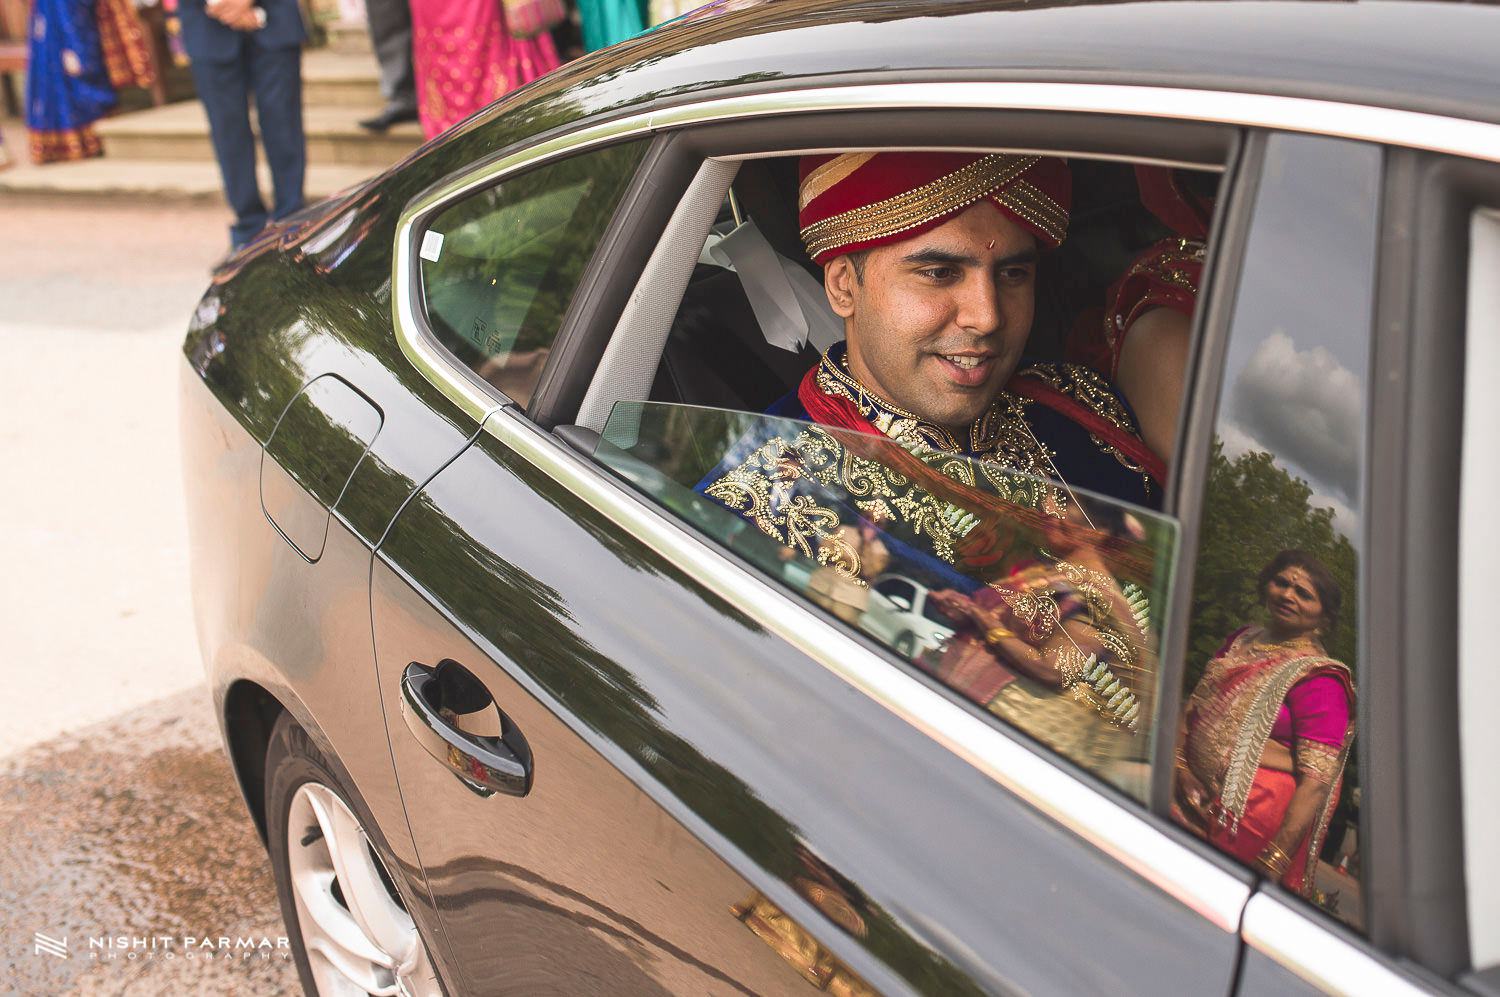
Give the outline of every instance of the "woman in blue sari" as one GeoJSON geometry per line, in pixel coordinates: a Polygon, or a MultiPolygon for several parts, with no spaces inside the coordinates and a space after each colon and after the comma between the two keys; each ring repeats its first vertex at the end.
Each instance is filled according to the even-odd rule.
{"type": "Polygon", "coordinates": [[[116,98],[103,57],[93,0],[35,0],[31,16],[26,107],[26,122],[29,129],[32,158],[39,163],[83,158],[100,154],[103,148],[91,125],[116,105],[116,98]]]}

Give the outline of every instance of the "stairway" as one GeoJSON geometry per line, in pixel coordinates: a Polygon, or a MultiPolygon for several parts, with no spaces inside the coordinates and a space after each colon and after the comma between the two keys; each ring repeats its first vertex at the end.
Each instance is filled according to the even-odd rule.
{"type": "MultiPolygon", "coordinates": [[[[0,193],[81,195],[90,194],[169,200],[222,201],[220,180],[210,141],[206,116],[197,99],[122,113],[97,123],[106,154],[96,159],[0,171],[0,193]]],[[[360,128],[356,122],[379,111],[378,71],[363,25],[331,25],[329,47],[306,50],[303,59],[304,117],[308,155],[306,194],[309,202],[346,188],[383,169],[418,146],[422,139],[418,124],[404,123],[379,136],[360,128]]],[[[270,179],[261,156],[261,186],[269,204],[270,179]]]]}

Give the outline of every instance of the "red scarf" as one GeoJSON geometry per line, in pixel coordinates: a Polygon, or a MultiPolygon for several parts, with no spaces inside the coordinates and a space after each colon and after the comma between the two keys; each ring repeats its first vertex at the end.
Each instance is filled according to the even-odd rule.
{"type": "MultiPolygon", "coordinates": [[[[1165,478],[1165,464],[1142,440],[1040,379],[1022,374],[1012,378],[1005,388],[1013,393],[1036,402],[1059,413],[1140,465],[1159,485],[1165,478]]],[[[814,365],[804,376],[798,387],[798,398],[814,423],[876,435],[884,435],[860,413],[853,400],[828,394],[819,388],[816,378],[820,365],[814,365]]]]}

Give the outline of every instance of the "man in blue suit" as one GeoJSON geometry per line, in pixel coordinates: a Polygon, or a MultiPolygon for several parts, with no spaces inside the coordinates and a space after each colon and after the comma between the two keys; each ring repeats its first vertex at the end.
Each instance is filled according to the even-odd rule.
{"type": "Polygon", "coordinates": [[[270,219],[280,219],[302,208],[306,155],[302,108],[301,49],[306,36],[297,0],[179,0],[179,14],[184,46],[191,60],[192,74],[210,123],[211,137],[226,196],[236,218],[230,230],[232,247],[237,249],[252,240],[270,219]],[[259,193],[256,174],[254,140],[247,108],[253,94],[263,149],[272,174],[274,201],[269,213],[259,193]]]}

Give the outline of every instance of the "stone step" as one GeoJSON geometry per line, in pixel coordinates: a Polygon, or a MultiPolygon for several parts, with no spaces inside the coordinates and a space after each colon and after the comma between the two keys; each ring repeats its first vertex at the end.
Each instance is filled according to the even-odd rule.
{"type": "Polygon", "coordinates": [[[373,51],[367,25],[361,22],[336,21],[325,26],[328,50],[336,54],[363,55],[373,59],[373,51]]]}
{"type": "Polygon", "coordinates": [[[309,107],[341,106],[365,108],[374,114],[383,104],[379,90],[379,72],[375,59],[370,53],[358,54],[341,54],[324,49],[306,52],[302,62],[304,106],[309,107]]]}
{"type": "MultiPolygon", "coordinates": [[[[97,125],[108,159],[214,162],[206,116],[200,103],[189,101],[106,119],[97,125]]],[[[373,172],[406,155],[422,141],[417,123],[404,123],[379,136],[360,128],[356,122],[371,112],[367,107],[307,106],[303,112],[309,162],[330,165],[362,166],[373,172]]]]}
{"type": "MultiPolygon", "coordinates": [[[[221,183],[217,167],[213,162],[178,162],[123,160],[107,158],[34,166],[26,164],[0,172],[0,196],[91,196],[212,203],[223,203],[221,183]]],[[[365,167],[315,164],[309,165],[304,193],[310,203],[363,181],[375,172],[365,167]]],[[[262,163],[260,170],[260,185],[269,205],[271,188],[269,172],[262,163]]]]}

